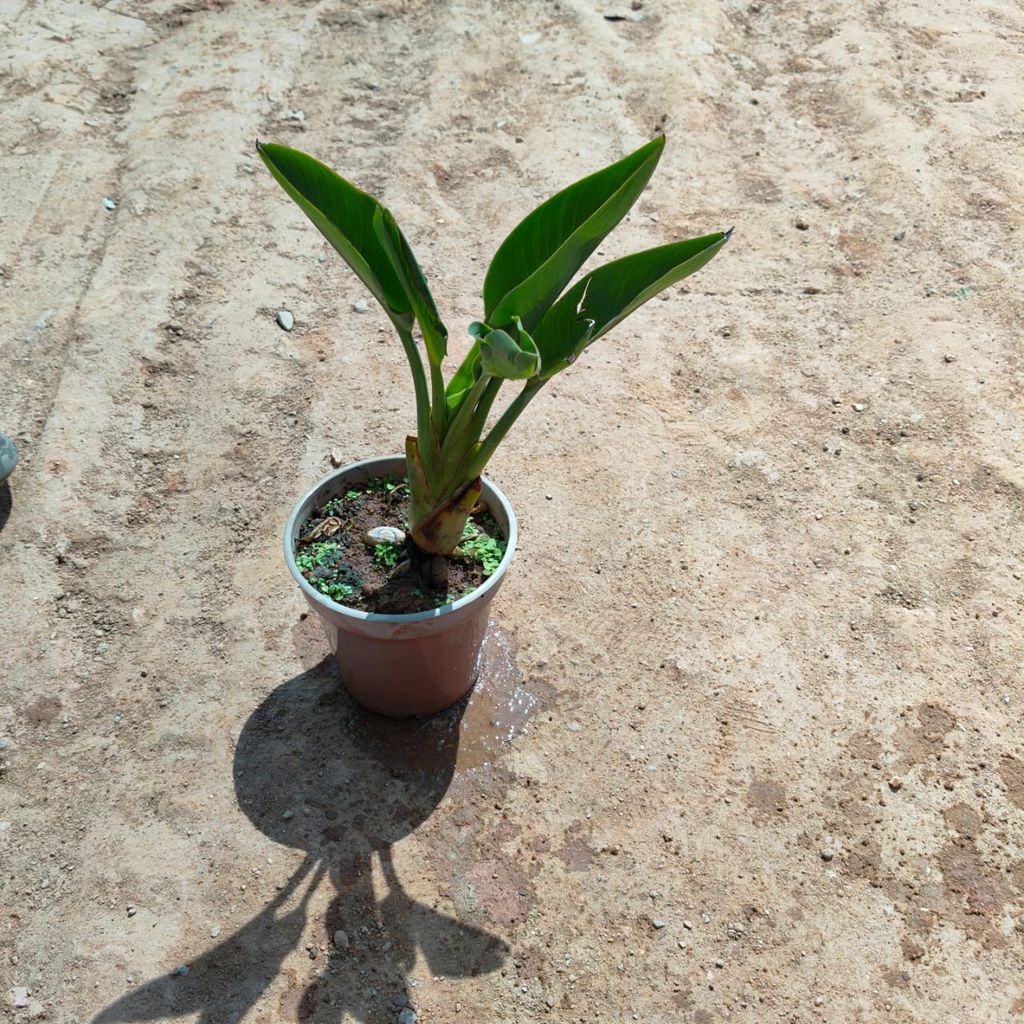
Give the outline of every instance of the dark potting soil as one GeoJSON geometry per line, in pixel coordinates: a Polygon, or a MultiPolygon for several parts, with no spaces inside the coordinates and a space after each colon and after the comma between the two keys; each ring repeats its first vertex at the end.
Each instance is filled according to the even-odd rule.
{"type": "Polygon", "coordinates": [[[296,564],[305,579],[320,592],[340,604],[363,611],[388,614],[405,614],[430,610],[466,596],[483,584],[497,567],[506,550],[506,541],[494,519],[486,510],[475,512],[467,523],[463,541],[451,557],[429,556],[413,545],[408,528],[409,492],[404,480],[395,476],[352,485],[344,495],[332,498],[317,507],[301,527],[294,553],[296,564]],[[405,542],[369,544],[363,539],[370,529],[391,527],[405,534],[405,542]]]}

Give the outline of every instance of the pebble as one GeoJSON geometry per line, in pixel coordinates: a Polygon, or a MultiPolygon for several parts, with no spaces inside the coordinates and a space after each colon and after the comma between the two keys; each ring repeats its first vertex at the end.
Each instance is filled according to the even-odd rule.
{"type": "Polygon", "coordinates": [[[369,307],[367,303],[361,300],[352,304],[352,310],[357,313],[363,314],[369,312],[369,307]]]}
{"type": "Polygon", "coordinates": [[[889,780],[888,785],[891,791],[896,792],[902,788],[903,783],[901,778],[894,776],[889,780]]]}
{"type": "Polygon", "coordinates": [[[186,976],[189,972],[189,967],[182,965],[177,967],[171,972],[171,976],[186,976]]]}
{"type": "Polygon", "coordinates": [[[372,528],[365,533],[363,539],[365,544],[370,547],[374,547],[379,544],[385,544],[400,545],[405,543],[406,535],[402,530],[395,527],[381,526],[372,528]]]}
{"type": "Polygon", "coordinates": [[[656,919],[652,921],[652,925],[654,929],[658,930],[662,929],[666,927],[667,921],[656,919]]]}
{"type": "Polygon", "coordinates": [[[294,326],[294,316],[290,311],[283,309],[277,312],[276,317],[276,321],[281,328],[286,331],[291,331],[294,326]]]}
{"type": "Polygon", "coordinates": [[[946,353],[943,357],[944,362],[948,364],[952,363],[956,360],[956,356],[952,354],[946,353]]]}
{"type": "Polygon", "coordinates": [[[215,926],[210,929],[210,936],[214,938],[218,937],[221,930],[219,926],[215,926]]]}
{"type": "Polygon", "coordinates": [[[288,809],[283,812],[281,816],[282,820],[290,820],[294,815],[294,810],[288,809]]]}
{"type": "Polygon", "coordinates": [[[331,464],[334,468],[338,468],[343,465],[344,460],[343,455],[338,451],[336,450],[331,452],[330,459],[331,464]]]}
{"type": "Polygon", "coordinates": [[[4,737],[0,737],[0,750],[3,750],[7,748],[10,742],[4,737]]]}
{"type": "Polygon", "coordinates": [[[348,934],[345,930],[340,929],[334,932],[333,940],[335,947],[339,949],[348,949],[350,945],[350,940],[348,934]]]}
{"type": "Polygon", "coordinates": [[[25,1008],[28,1004],[29,989],[23,987],[14,987],[11,991],[13,1005],[17,1008],[25,1008]]]}
{"type": "Polygon", "coordinates": [[[0,434],[0,482],[4,481],[13,471],[18,461],[19,457],[17,448],[14,442],[7,435],[0,434]]]}
{"type": "Polygon", "coordinates": [[[703,923],[708,924],[712,921],[708,913],[706,911],[702,912],[701,917],[703,923]]]}
{"type": "Polygon", "coordinates": [[[865,410],[866,406],[860,403],[854,403],[852,407],[855,412],[862,412],[865,410]]]}
{"type": "Polygon", "coordinates": [[[902,230],[893,235],[893,239],[898,242],[903,241],[906,236],[906,232],[902,230]]]}
{"type": "Polygon", "coordinates": [[[404,993],[400,993],[393,997],[393,1004],[399,1007],[405,1007],[409,1005],[409,999],[404,993]]]}
{"type": "Polygon", "coordinates": [[[725,965],[724,961],[721,959],[717,959],[713,962],[715,967],[720,969],[724,969],[725,965]]]}
{"type": "Polygon", "coordinates": [[[683,927],[687,930],[692,930],[693,926],[692,922],[688,920],[683,920],[683,927]]]}
{"type": "Polygon", "coordinates": [[[136,906],[130,905],[126,908],[126,912],[129,917],[134,917],[137,912],[136,906]]]}
{"type": "Polygon", "coordinates": [[[414,1010],[408,1007],[404,1007],[400,1012],[397,1019],[399,1024],[416,1024],[417,1019],[417,1015],[414,1010]]]}
{"type": "Polygon", "coordinates": [[[115,210],[117,207],[117,202],[113,198],[109,197],[104,197],[102,201],[103,206],[108,210],[115,210]]]}
{"type": "Polygon", "coordinates": [[[820,856],[823,861],[827,862],[831,861],[834,857],[834,851],[829,848],[823,848],[820,852],[820,856]]]}

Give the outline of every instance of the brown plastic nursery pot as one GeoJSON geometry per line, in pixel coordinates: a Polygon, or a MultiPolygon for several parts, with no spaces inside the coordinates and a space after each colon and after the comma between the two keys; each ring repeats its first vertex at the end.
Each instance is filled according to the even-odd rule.
{"type": "Polygon", "coordinates": [[[395,718],[436,713],[458,702],[474,685],[491,603],[511,562],[518,538],[515,516],[505,496],[485,476],[481,498],[507,538],[507,549],[497,569],[476,591],[450,604],[414,614],[372,614],[338,604],[312,587],[299,571],[294,560],[294,549],[299,533],[312,511],[326,500],[344,494],[350,485],[389,475],[405,475],[406,464],[403,456],[390,456],[349,464],[321,480],[296,505],[286,525],[284,544],[287,565],[307,600],[321,619],[345,685],[354,698],[369,710],[395,718]]]}

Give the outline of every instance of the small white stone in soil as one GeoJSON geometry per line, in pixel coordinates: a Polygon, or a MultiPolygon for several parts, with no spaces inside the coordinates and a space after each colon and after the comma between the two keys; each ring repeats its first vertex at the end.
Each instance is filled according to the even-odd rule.
{"type": "Polygon", "coordinates": [[[277,312],[276,317],[276,321],[281,328],[286,331],[291,331],[294,326],[294,316],[290,311],[282,309],[277,312]]]}
{"type": "Polygon", "coordinates": [[[405,543],[406,537],[405,533],[396,527],[380,526],[368,530],[364,536],[364,543],[371,548],[379,544],[385,544],[400,545],[405,543]]]}
{"type": "Polygon", "coordinates": [[[338,451],[332,451],[330,455],[330,461],[333,467],[337,468],[341,466],[344,460],[342,454],[338,451]]]}
{"type": "Polygon", "coordinates": [[[398,1024],[416,1024],[417,1018],[415,1011],[408,1007],[401,1010],[398,1016],[398,1024]]]}
{"type": "Polygon", "coordinates": [[[353,311],[357,313],[365,313],[369,312],[369,307],[367,303],[361,300],[352,304],[353,311]]]}
{"type": "Polygon", "coordinates": [[[29,989],[23,987],[15,987],[11,989],[11,994],[13,1005],[17,1008],[25,1008],[28,1004],[29,989]]]}
{"type": "Polygon", "coordinates": [[[652,925],[654,929],[658,930],[662,929],[666,927],[666,923],[664,920],[656,919],[652,921],[652,925]]]}
{"type": "Polygon", "coordinates": [[[853,410],[857,412],[862,412],[865,410],[866,406],[860,403],[853,403],[853,410]]]}

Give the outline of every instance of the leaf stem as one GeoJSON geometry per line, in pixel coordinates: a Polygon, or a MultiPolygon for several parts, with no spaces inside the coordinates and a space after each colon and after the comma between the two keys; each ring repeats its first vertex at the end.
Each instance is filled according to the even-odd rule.
{"type": "Polygon", "coordinates": [[[431,419],[431,410],[422,358],[411,331],[408,327],[395,322],[395,327],[403,345],[412,374],[416,401],[417,427],[419,438],[419,452],[429,487],[434,490],[438,473],[436,438],[431,419]]]}
{"type": "Polygon", "coordinates": [[[454,421],[448,444],[442,454],[441,465],[441,493],[446,493],[464,482],[474,479],[477,474],[466,476],[465,467],[473,455],[490,410],[503,382],[501,377],[481,377],[469,395],[460,411],[467,420],[472,412],[471,422],[460,426],[457,435],[454,421]]]}
{"type": "Polygon", "coordinates": [[[466,478],[473,479],[480,475],[497,447],[507,434],[516,420],[545,382],[535,377],[529,380],[523,389],[506,409],[489,433],[478,451],[466,469],[466,478]]]}

